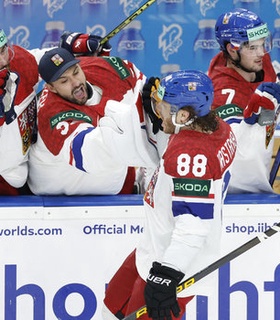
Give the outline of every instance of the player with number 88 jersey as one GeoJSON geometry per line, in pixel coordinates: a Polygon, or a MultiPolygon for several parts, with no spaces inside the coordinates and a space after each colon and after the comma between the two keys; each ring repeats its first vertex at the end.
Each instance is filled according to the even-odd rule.
{"type": "Polygon", "coordinates": [[[210,111],[213,98],[213,86],[208,76],[202,72],[191,70],[183,70],[171,74],[162,79],[159,86],[151,98],[153,108],[161,118],[163,131],[170,135],[167,147],[144,195],[144,205],[146,218],[143,236],[136,249],[126,260],[109,283],[104,302],[104,320],[118,319],[120,315],[128,315],[143,306],[147,305],[147,312],[138,319],[159,319],[164,320],[181,319],[184,313],[186,304],[197,294],[207,294],[207,287],[211,285],[208,278],[177,294],[175,289],[182,280],[203,269],[216,259],[219,251],[221,224],[223,204],[231,174],[230,171],[236,150],[236,139],[229,125],[219,118],[214,111],[210,111]]]}

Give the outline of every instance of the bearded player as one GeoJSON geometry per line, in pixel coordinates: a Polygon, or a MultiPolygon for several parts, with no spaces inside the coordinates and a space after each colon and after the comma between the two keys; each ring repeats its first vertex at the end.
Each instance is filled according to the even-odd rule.
{"type": "Polygon", "coordinates": [[[136,249],[126,259],[109,283],[105,294],[103,314],[103,320],[113,320],[122,319],[146,304],[147,310],[137,319],[142,320],[146,319],[161,320],[181,319],[185,311],[185,305],[208,284],[194,285],[177,295],[176,288],[180,282],[208,265],[218,255],[223,204],[231,174],[230,169],[236,152],[236,139],[228,124],[215,115],[215,111],[210,111],[213,99],[213,88],[211,80],[202,72],[190,70],[182,70],[169,75],[162,79],[157,89],[152,95],[151,107],[162,120],[161,125],[165,134],[170,134],[168,144],[159,166],[154,173],[144,197],[144,206],[146,217],[143,236],[136,249]]]}

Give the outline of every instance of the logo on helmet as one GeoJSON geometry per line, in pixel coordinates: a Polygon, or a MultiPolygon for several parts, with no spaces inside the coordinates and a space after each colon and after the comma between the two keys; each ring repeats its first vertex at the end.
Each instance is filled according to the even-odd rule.
{"type": "Polygon", "coordinates": [[[3,30],[0,29],[0,47],[5,46],[3,45],[7,44],[7,38],[3,30]]]}
{"type": "Polygon", "coordinates": [[[222,22],[224,24],[228,24],[231,16],[233,14],[230,13],[229,15],[228,13],[224,15],[222,22]]]}
{"type": "Polygon", "coordinates": [[[197,89],[197,83],[195,82],[189,82],[188,85],[188,91],[196,91],[197,89]]]}
{"type": "Polygon", "coordinates": [[[261,38],[268,37],[269,35],[269,31],[267,25],[268,24],[264,24],[264,25],[251,29],[247,30],[247,34],[249,41],[252,41],[257,40],[261,38]]]}
{"type": "Polygon", "coordinates": [[[164,100],[163,99],[165,92],[165,88],[160,85],[159,84],[157,91],[157,95],[160,100],[164,100]]]}

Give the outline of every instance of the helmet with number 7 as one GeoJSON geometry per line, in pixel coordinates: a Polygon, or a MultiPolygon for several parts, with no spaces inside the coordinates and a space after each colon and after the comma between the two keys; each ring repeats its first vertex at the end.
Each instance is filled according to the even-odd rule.
{"type": "Polygon", "coordinates": [[[257,40],[261,38],[267,38],[270,34],[267,26],[257,14],[246,9],[238,8],[236,9],[225,13],[219,16],[216,22],[215,28],[215,32],[216,38],[219,44],[222,51],[226,51],[226,44],[231,43],[235,47],[239,48],[242,43],[250,41],[257,40]]]}
{"type": "Polygon", "coordinates": [[[204,73],[199,71],[193,70],[181,70],[170,74],[163,78],[160,82],[157,93],[159,100],[163,100],[171,104],[171,111],[176,112],[185,106],[189,106],[193,107],[197,116],[200,117],[204,116],[208,114],[211,108],[212,103],[214,94],[213,84],[209,77],[204,73]]]}

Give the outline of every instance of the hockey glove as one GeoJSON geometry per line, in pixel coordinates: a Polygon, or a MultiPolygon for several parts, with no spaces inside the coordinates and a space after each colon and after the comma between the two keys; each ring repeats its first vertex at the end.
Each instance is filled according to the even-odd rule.
{"type": "Polygon", "coordinates": [[[108,41],[102,45],[100,45],[100,40],[102,39],[100,36],[87,34],[77,33],[73,33],[66,31],[61,35],[60,41],[60,47],[64,48],[70,52],[74,54],[85,55],[96,55],[102,56],[109,55],[112,48],[108,41]]]}
{"type": "Polygon", "coordinates": [[[163,130],[162,125],[161,127],[162,121],[160,118],[156,113],[152,105],[151,98],[152,94],[156,91],[158,87],[160,82],[160,78],[151,77],[148,81],[143,87],[142,97],[143,105],[144,109],[148,115],[152,123],[153,127],[153,133],[156,134],[159,130],[163,130]]]}
{"type": "Polygon", "coordinates": [[[253,94],[247,106],[244,110],[244,121],[249,124],[254,124],[258,121],[260,125],[272,124],[275,114],[275,109],[276,111],[280,102],[280,85],[276,83],[270,82],[265,82],[260,84],[253,94]],[[266,115],[266,119],[261,120],[260,117],[261,113],[266,115]]]}
{"type": "Polygon", "coordinates": [[[7,69],[7,73],[2,70],[1,69],[0,76],[0,125],[2,125],[5,120],[7,124],[9,124],[16,119],[17,116],[14,110],[14,100],[17,90],[18,79],[18,75],[16,73],[12,72],[10,73],[7,69]],[[6,74],[4,79],[2,75],[6,74]]]}
{"type": "Polygon", "coordinates": [[[172,313],[175,317],[179,317],[180,309],[177,300],[177,295],[176,291],[179,283],[183,278],[184,274],[171,268],[164,266],[157,262],[154,262],[149,275],[147,279],[147,283],[144,292],[148,315],[151,318],[155,320],[172,320],[172,313]]]}

